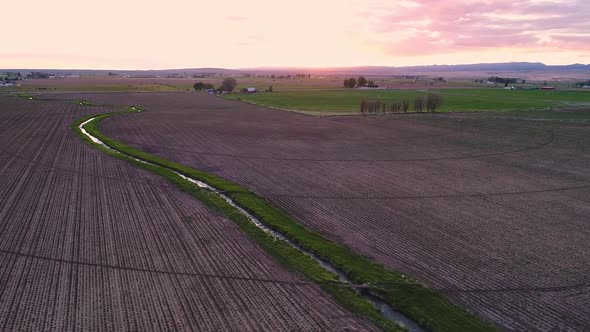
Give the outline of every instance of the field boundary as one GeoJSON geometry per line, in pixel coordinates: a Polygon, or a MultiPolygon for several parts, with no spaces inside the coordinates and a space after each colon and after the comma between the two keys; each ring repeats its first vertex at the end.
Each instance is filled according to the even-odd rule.
{"type": "Polygon", "coordinates": [[[181,189],[202,201],[208,206],[223,213],[240,226],[243,230],[276,258],[282,264],[317,283],[347,309],[364,316],[383,329],[390,330],[398,329],[389,321],[385,321],[381,314],[351,288],[336,284],[334,277],[329,275],[308,257],[301,257],[303,254],[294,249],[290,250],[271,238],[252,224],[219,197],[215,197],[178,176],[174,172],[199,180],[221,191],[240,206],[272,228],[280,232],[305,249],[312,252],[344,272],[355,284],[362,285],[363,290],[382,299],[396,309],[410,317],[423,327],[435,331],[495,331],[494,327],[456,305],[439,293],[400,273],[390,270],[366,257],[357,254],[347,247],[329,240],[321,235],[306,228],[282,211],[273,206],[270,202],[235,183],[211,174],[147,153],[104,135],[100,131],[100,121],[108,117],[130,112],[122,111],[88,116],[78,120],[72,125],[73,129],[83,140],[102,151],[117,158],[131,162],[140,167],[161,175],[181,189]],[[83,128],[106,144],[108,148],[102,147],[92,143],[79,129],[79,125],[90,118],[97,118],[83,128]],[[134,160],[134,157],[152,164],[147,164],[134,160]],[[110,148],[122,153],[118,153],[108,150],[110,148]]]}
{"type": "MultiPolygon", "coordinates": [[[[384,113],[380,112],[365,114],[360,113],[362,112],[340,111],[319,111],[282,108],[279,107],[261,104],[251,101],[239,98],[234,99],[229,97],[219,96],[224,99],[273,110],[277,110],[294,113],[317,117],[324,117],[329,118],[340,117],[349,118],[378,117],[389,116],[387,117],[403,116],[428,115],[432,116],[437,115],[471,115],[481,113],[507,113],[517,111],[522,111],[522,109],[496,110],[483,110],[468,112],[464,111],[426,112],[417,112],[413,111],[393,113],[384,113]]],[[[547,108],[530,108],[526,111],[538,111],[547,110],[547,108]]]]}
{"type": "MultiPolygon", "coordinates": [[[[260,104],[250,101],[239,98],[239,97],[235,99],[226,97],[222,96],[217,96],[217,98],[222,98],[226,100],[244,103],[244,104],[251,105],[272,110],[277,110],[287,112],[300,114],[310,116],[323,117],[328,116],[345,115],[352,115],[350,114],[334,114],[330,115],[314,114],[313,111],[306,111],[294,109],[289,109],[266,105],[260,104]]],[[[351,114],[356,116],[357,114],[351,114]]],[[[319,112],[321,111],[316,111],[319,112]]]]}
{"type": "Polygon", "coordinates": [[[278,91],[266,94],[262,92],[258,95],[246,95],[242,96],[234,94],[221,96],[226,99],[237,100],[248,104],[293,112],[318,116],[355,116],[360,113],[358,106],[361,102],[361,98],[369,100],[375,99],[384,101],[386,104],[404,97],[410,101],[421,93],[436,93],[447,99],[436,113],[469,113],[515,111],[529,110],[546,111],[555,109],[580,108],[587,108],[590,104],[590,95],[570,94],[571,90],[561,90],[552,95],[540,90],[523,90],[508,92],[500,89],[481,88],[421,89],[364,90],[346,89],[332,90],[323,94],[316,90],[286,91],[278,91]]]}
{"type": "MultiPolygon", "coordinates": [[[[155,173],[163,177],[181,190],[198,199],[208,207],[224,215],[239,226],[244,232],[267,252],[271,254],[280,264],[288,269],[297,273],[310,281],[307,285],[317,284],[339,304],[344,308],[357,315],[369,320],[382,330],[389,331],[404,331],[404,329],[387,319],[369,302],[359,295],[357,291],[350,285],[340,283],[336,275],[324,269],[316,261],[282,241],[278,241],[254,225],[240,212],[214,193],[208,190],[200,188],[187,180],[182,178],[166,167],[155,164],[144,163],[142,158],[138,158],[126,151],[122,151],[112,145],[116,141],[108,138],[100,133],[98,127],[100,120],[112,116],[136,111],[123,111],[86,116],[74,122],[72,129],[90,146],[116,158],[130,162],[139,167],[155,173]],[[81,131],[79,127],[83,122],[93,118],[97,119],[84,126],[85,130],[105,143],[107,147],[100,146],[93,142],[85,135],[81,131]]],[[[137,152],[142,151],[131,148],[137,152]]]]}

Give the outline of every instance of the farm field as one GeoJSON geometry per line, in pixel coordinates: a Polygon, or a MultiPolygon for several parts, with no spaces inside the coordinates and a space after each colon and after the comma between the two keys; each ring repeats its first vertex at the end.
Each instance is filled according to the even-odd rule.
{"type": "Polygon", "coordinates": [[[590,127],[580,122],[530,121],[524,116],[496,118],[479,114],[400,115],[357,117],[316,117],[267,109],[210,96],[178,93],[127,93],[77,94],[76,99],[87,99],[97,103],[141,105],[147,111],[137,114],[127,114],[104,120],[101,128],[105,134],[148,152],[237,182],[263,196],[292,215],[306,226],[394,269],[408,274],[447,295],[457,303],[505,330],[590,330],[590,293],[587,285],[590,272],[590,234],[587,229],[590,218],[590,127]]]}
{"type": "Polygon", "coordinates": [[[225,1],[221,4],[187,0],[137,3],[106,0],[97,5],[86,1],[59,0],[55,1],[4,1],[4,47],[0,52],[0,332],[154,331],[273,332],[590,332],[590,45],[588,0],[446,1],[225,1]]]}
{"type": "Polygon", "coordinates": [[[590,107],[590,92],[582,91],[570,91],[556,90],[552,91],[534,90],[506,90],[499,88],[483,88],[428,90],[419,88],[412,90],[366,90],[346,89],[327,91],[311,91],[260,93],[247,95],[243,94],[233,94],[225,96],[230,99],[242,100],[260,105],[300,111],[312,114],[342,114],[359,113],[359,106],[362,100],[380,100],[385,103],[398,102],[405,98],[409,99],[411,104],[414,98],[432,92],[442,95],[444,102],[439,111],[444,112],[504,111],[530,109],[541,109],[565,107],[590,107]]]}
{"type": "MultiPolygon", "coordinates": [[[[194,82],[200,81],[219,86],[223,78],[219,77],[191,78],[137,78],[115,77],[83,77],[77,78],[34,79],[32,80],[21,81],[21,87],[10,89],[18,91],[35,91],[39,92],[52,91],[129,91],[157,92],[166,91],[192,91],[194,82]]],[[[245,87],[255,87],[260,90],[265,90],[272,84],[274,91],[291,91],[315,89],[333,89],[342,87],[342,80],[338,78],[284,79],[279,79],[252,77],[238,77],[238,90],[245,87]]]]}
{"type": "MultiPolygon", "coordinates": [[[[88,77],[70,78],[36,79],[19,81],[20,87],[2,88],[7,91],[61,92],[99,91],[122,92],[120,91],[137,92],[192,91],[194,83],[198,82],[211,83],[217,88],[224,78],[220,76],[212,76],[201,78],[168,78],[162,77],[144,78],[140,77],[98,76],[86,76],[88,77]]],[[[343,85],[343,78],[337,77],[287,78],[255,77],[237,76],[236,92],[243,88],[254,87],[261,91],[266,90],[269,86],[273,86],[273,91],[298,91],[321,90],[341,89],[343,85]]],[[[390,77],[373,78],[379,85],[402,89],[416,89],[424,88],[426,83],[432,80],[425,78],[416,81],[408,79],[398,79],[390,77]]],[[[462,78],[438,85],[439,88],[468,87],[478,85],[462,78]]]]}
{"type": "Polygon", "coordinates": [[[19,91],[49,92],[56,91],[109,91],[113,92],[124,91],[150,92],[173,91],[184,91],[187,89],[191,90],[194,83],[194,79],[155,78],[136,78],[114,77],[82,77],[78,78],[33,79],[20,81],[21,87],[12,88],[12,90],[19,91]]]}
{"type": "Polygon", "coordinates": [[[342,309],[317,286],[284,269],[231,221],[171,185],[158,176],[106,155],[83,143],[70,127],[75,120],[85,115],[113,111],[110,107],[82,106],[75,102],[25,99],[0,95],[0,331],[27,330],[138,330],[253,330],[375,330],[372,325],[342,309]]]}

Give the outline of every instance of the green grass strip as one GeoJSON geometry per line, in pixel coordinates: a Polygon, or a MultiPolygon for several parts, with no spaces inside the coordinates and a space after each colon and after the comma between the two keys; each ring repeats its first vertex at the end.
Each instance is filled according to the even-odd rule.
{"type": "MultiPolygon", "coordinates": [[[[153,171],[171,180],[170,174],[177,178],[172,172],[166,173],[162,169],[170,169],[192,178],[202,181],[223,192],[239,205],[270,227],[280,232],[299,245],[326,260],[341,270],[356,284],[368,284],[371,293],[382,298],[394,308],[405,314],[427,329],[434,331],[497,331],[495,327],[477,317],[451,302],[443,295],[420,284],[412,279],[354,252],[349,248],[332,241],[313,231],[306,228],[284,212],[273,206],[270,202],[235,183],[214,175],[147,153],[100,133],[100,120],[122,112],[98,115],[97,119],[84,126],[87,131],[113,149],[162,167],[153,171]]],[[[362,301],[367,301],[359,296],[354,296],[352,290],[343,290],[341,286],[336,286],[332,283],[324,283],[323,288],[348,308],[355,312],[362,311],[364,315],[383,328],[367,311],[362,301]],[[349,303],[353,298],[360,302],[349,303]]],[[[302,266],[282,261],[290,259],[280,254],[276,248],[268,248],[271,253],[287,266],[313,280],[321,282],[330,281],[318,276],[319,271],[307,273],[309,263],[302,266]]],[[[216,203],[210,207],[217,208],[234,220],[238,218],[233,216],[236,212],[225,207],[220,203],[216,203]]],[[[89,117],[77,121],[74,125],[75,130],[80,133],[77,126],[89,117]]],[[[139,167],[146,168],[145,164],[135,162],[139,167]]],[[[123,159],[121,155],[110,152],[116,157],[123,159]]],[[[184,190],[190,192],[185,186],[178,185],[184,190]]],[[[248,230],[243,227],[246,232],[252,236],[248,230]]],[[[265,244],[259,241],[266,248],[265,244]]]]}
{"type": "Polygon", "coordinates": [[[31,100],[35,99],[35,96],[31,94],[21,93],[18,93],[14,94],[9,95],[15,97],[23,98],[31,100]]]}
{"type": "MultiPolygon", "coordinates": [[[[225,215],[242,229],[247,235],[258,243],[264,250],[268,252],[282,265],[290,270],[294,271],[309,280],[320,285],[322,289],[332,296],[336,301],[346,309],[369,320],[384,331],[404,331],[404,329],[388,319],[368,301],[348,286],[339,283],[337,275],[325,269],[316,261],[283,241],[277,240],[256,226],[244,215],[215,193],[209,190],[200,188],[194,184],[182,178],[167,168],[157,165],[152,165],[140,162],[124,154],[118,153],[93,142],[79,130],[79,125],[90,118],[96,117],[98,118],[84,126],[86,130],[112,148],[113,139],[108,143],[103,141],[107,138],[98,131],[98,122],[106,117],[127,112],[119,112],[88,116],[78,120],[72,125],[72,129],[88,144],[113,157],[130,162],[139,167],[160,175],[183,191],[197,198],[208,207],[225,215]]],[[[143,159],[136,156],[132,156],[138,159],[143,159]]]]}
{"type": "Polygon", "coordinates": [[[98,106],[96,105],[91,102],[87,100],[82,100],[77,103],[81,106],[98,106]]]}

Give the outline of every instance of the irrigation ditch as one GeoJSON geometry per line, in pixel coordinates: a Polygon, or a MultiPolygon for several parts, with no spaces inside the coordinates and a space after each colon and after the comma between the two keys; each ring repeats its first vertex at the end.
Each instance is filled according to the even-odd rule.
{"type": "Polygon", "coordinates": [[[71,127],[85,141],[94,147],[119,159],[125,160],[162,176],[184,191],[194,196],[208,206],[225,214],[283,265],[317,284],[345,308],[368,319],[381,329],[392,331],[404,330],[415,331],[495,331],[494,327],[456,305],[442,295],[399,273],[390,270],[366,257],[356,254],[349,249],[307,229],[287,215],[274,207],[263,198],[232,182],[216,176],[136,149],[101,133],[99,124],[103,119],[121,114],[142,112],[139,108],[129,107],[124,111],[88,116],[78,120],[71,127]]]}

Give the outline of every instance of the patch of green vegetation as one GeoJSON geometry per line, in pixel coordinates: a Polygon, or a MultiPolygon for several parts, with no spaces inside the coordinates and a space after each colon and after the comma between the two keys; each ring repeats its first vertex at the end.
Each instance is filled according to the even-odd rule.
{"type": "MultiPolygon", "coordinates": [[[[235,183],[219,177],[145,152],[126,145],[101,133],[99,125],[101,120],[112,115],[125,112],[103,114],[85,126],[86,130],[112,148],[132,157],[155,164],[151,165],[138,162],[127,156],[99,147],[103,151],[161,175],[182,189],[200,199],[209,206],[226,214],[286,266],[321,284],[324,289],[331,294],[345,307],[368,318],[380,327],[387,329],[393,328],[385,318],[360,296],[350,289],[346,290],[334,283],[334,276],[319,270],[316,262],[297,256],[304,255],[295,250],[284,248],[242,217],[235,209],[218,197],[214,197],[177,176],[171,170],[192,178],[202,181],[223,192],[234,200],[238,205],[247,210],[269,226],[279,231],[296,243],[326,260],[344,272],[354,283],[367,285],[368,291],[382,298],[395,308],[411,317],[421,325],[433,331],[496,331],[494,327],[483,321],[451,302],[440,294],[397,272],[392,271],[368,258],[355,253],[351,249],[327,239],[321,235],[306,228],[282,211],[274,207],[270,202],[235,183]]],[[[86,137],[79,132],[78,125],[90,117],[76,121],[73,128],[87,141],[86,137]]]]}
{"type": "Polygon", "coordinates": [[[102,141],[108,146],[124,153],[119,153],[94,143],[80,131],[79,125],[96,115],[87,116],[78,120],[72,125],[72,129],[86,142],[93,147],[116,158],[130,162],[139,167],[160,175],[183,191],[202,201],[208,207],[225,215],[239,226],[245,233],[259,244],[262,248],[268,252],[281,264],[287,268],[303,276],[307,279],[318,284],[340,304],[352,312],[368,319],[380,328],[386,331],[404,331],[404,329],[384,317],[382,313],[369,302],[348,286],[340,284],[336,275],[320,266],[318,262],[284,242],[275,239],[256,226],[245,216],[219,196],[209,190],[199,188],[195,185],[177,175],[166,166],[154,165],[140,162],[128,156],[149,161],[140,157],[147,155],[139,150],[130,147],[124,150],[118,150],[124,145],[101,134],[99,128],[100,120],[113,115],[134,112],[135,108],[130,107],[127,111],[108,113],[97,116],[95,120],[85,125],[84,129],[102,141]]]}
{"type": "Polygon", "coordinates": [[[30,94],[22,93],[18,93],[10,95],[12,96],[22,98],[23,98],[31,100],[35,99],[34,95],[30,94]]]}
{"type": "Polygon", "coordinates": [[[78,104],[81,106],[97,106],[91,102],[87,100],[81,100],[78,104]]]}
{"type": "Polygon", "coordinates": [[[262,220],[271,227],[279,230],[289,238],[303,247],[313,252],[340,269],[356,284],[368,284],[370,291],[378,295],[395,308],[411,317],[422,326],[426,327],[434,331],[490,331],[494,329],[450,302],[439,294],[424,287],[415,281],[399,273],[390,270],[366,257],[357,254],[350,249],[327,239],[320,235],[307,229],[287,215],[273,206],[263,198],[244,190],[240,192],[232,192],[228,195],[238,204],[262,220]]]}
{"type": "Polygon", "coordinates": [[[452,89],[430,90],[355,90],[349,89],[337,90],[280,92],[249,94],[251,95],[231,94],[223,96],[230,99],[238,99],[259,105],[307,112],[313,114],[343,114],[358,113],[360,104],[363,99],[370,100],[380,100],[385,103],[398,102],[405,98],[409,99],[411,105],[415,97],[425,95],[430,92],[435,92],[443,97],[442,107],[436,111],[445,112],[503,111],[508,110],[539,109],[546,109],[550,107],[567,107],[590,106],[590,92],[583,91],[543,90],[506,90],[499,88],[481,88],[479,89],[452,89]]]}

